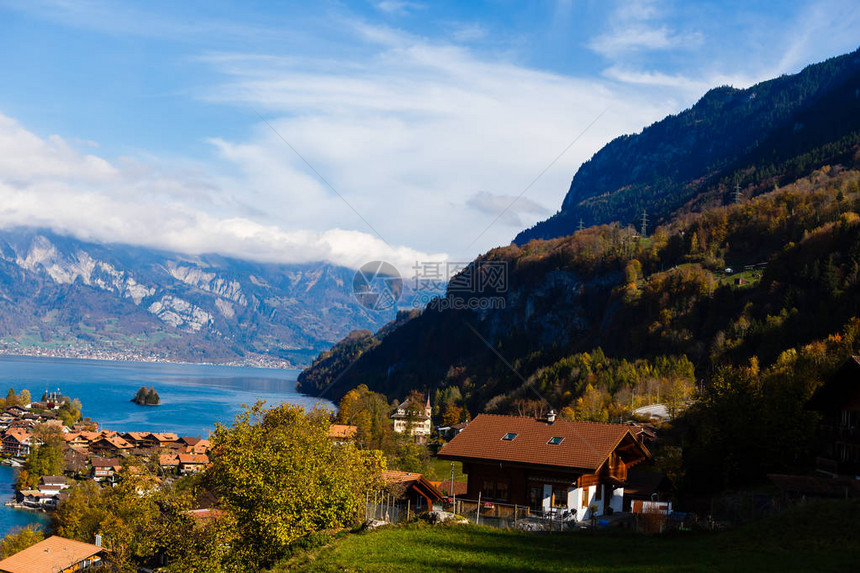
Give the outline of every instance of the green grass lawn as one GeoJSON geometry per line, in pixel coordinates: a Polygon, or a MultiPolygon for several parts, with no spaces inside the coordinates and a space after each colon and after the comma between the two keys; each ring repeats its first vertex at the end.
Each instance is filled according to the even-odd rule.
{"type": "Polygon", "coordinates": [[[783,514],[733,531],[718,533],[682,533],[652,537],[619,532],[576,532],[560,534],[533,534],[474,526],[431,526],[419,524],[384,528],[378,531],[340,534],[325,546],[301,552],[271,571],[379,571],[383,572],[464,571],[483,571],[498,573],[533,571],[551,573],[562,571],[609,572],[765,571],[860,571],[860,499],[849,502],[811,503],[783,514]]]}
{"type": "MultiPolygon", "coordinates": [[[[428,480],[437,481],[448,481],[451,477],[451,461],[441,460],[435,457],[431,457],[425,476],[428,480]]],[[[463,473],[462,462],[454,462],[454,477],[455,481],[467,481],[467,475],[463,473]]]]}

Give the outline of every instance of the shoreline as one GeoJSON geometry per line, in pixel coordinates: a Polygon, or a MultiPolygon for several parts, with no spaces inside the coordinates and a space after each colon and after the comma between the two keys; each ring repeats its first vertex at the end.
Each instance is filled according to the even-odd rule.
{"type": "Polygon", "coordinates": [[[123,353],[119,354],[100,353],[94,354],[79,352],[71,353],[55,352],[25,351],[21,349],[12,351],[8,349],[0,349],[0,357],[41,358],[51,358],[71,360],[88,360],[106,362],[121,362],[155,364],[169,364],[199,366],[220,366],[242,368],[256,368],[274,370],[302,370],[308,366],[299,365],[286,361],[273,359],[232,361],[224,362],[193,362],[177,360],[153,356],[131,355],[123,353]]]}

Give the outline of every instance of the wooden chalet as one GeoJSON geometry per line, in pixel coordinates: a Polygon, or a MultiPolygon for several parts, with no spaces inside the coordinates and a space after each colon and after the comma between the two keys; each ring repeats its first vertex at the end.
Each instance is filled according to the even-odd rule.
{"type": "Polygon", "coordinates": [[[22,428],[12,428],[7,430],[2,439],[2,454],[15,457],[25,457],[29,455],[32,442],[32,436],[29,430],[22,428]]]}
{"type": "Polygon", "coordinates": [[[129,452],[134,448],[131,444],[118,435],[103,435],[102,437],[90,443],[89,448],[92,453],[100,455],[110,455],[123,452],[129,452]]]}
{"type": "Polygon", "coordinates": [[[434,503],[442,500],[445,496],[435,485],[419,473],[388,470],[382,473],[382,479],[389,491],[395,494],[399,500],[409,500],[412,510],[432,509],[434,503]]]}
{"type": "Polygon", "coordinates": [[[209,463],[208,455],[202,454],[191,454],[181,453],[176,455],[178,462],[178,467],[179,473],[185,475],[198,472],[204,470],[209,463]]]}
{"type": "Polygon", "coordinates": [[[117,473],[121,470],[122,465],[120,460],[117,458],[107,458],[95,457],[91,459],[92,469],[92,476],[95,481],[101,481],[103,480],[114,481],[117,473]]]}
{"type": "Polygon", "coordinates": [[[178,454],[172,453],[159,454],[159,467],[163,473],[174,473],[178,471],[180,463],[178,454]]]}
{"type": "Polygon", "coordinates": [[[184,453],[191,454],[208,454],[211,445],[209,440],[204,439],[198,440],[195,444],[186,446],[184,448],[184,453]]]}
{"type": "Polygon", "coordinates": [[[468,474],[467,499],[477,500],[480,494],[482,500],[527,506],[537,511],[550,512],[566,511],[570,517],[581,520],[615,511],[621,511],[628,468],[652,458],[651,454],[636,438],[629,426],[624,425],[556,420],[552,411],[545,419],[481,414],[439,451],[438,458],[463,462],[464,472],[468,474]]]}
{"type": "Polygon", "coordinates": [[[64,463],[64,471],[73,474],[79,474],[89,465],[89,452],[84,448],[77,446],[72,446],[68,445],[63,449],[64,463]]]}
{"type": "Polygon", "coordinates": [[[822,417],[818,433],[819,449],[821,454],[817,461],[818,470],[834,477],[839,476],[860,477],[860,356],[853,356],[828,380],[816,392],[810,400],[807,407],[821,413],[822,417]]]}

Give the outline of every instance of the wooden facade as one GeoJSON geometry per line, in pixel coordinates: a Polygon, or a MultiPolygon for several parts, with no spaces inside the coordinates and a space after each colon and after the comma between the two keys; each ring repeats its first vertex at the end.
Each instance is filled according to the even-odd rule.
{"type": "Polygon", "coordinates": [[[626,427],[618,425],[563,422],[549,422],[515,417],[482,415],[473,420],[467,429],[455,438],[440,451],[439,458],[461,461],[468,476],[467,499],[494,502],[527,506],[536,512],[563,512],[578,520],[622,510],[624,487],[630,467],[650,458],[650,454],[626,427]],[[559,447],[567,443],[567,449],[559,447]]]}

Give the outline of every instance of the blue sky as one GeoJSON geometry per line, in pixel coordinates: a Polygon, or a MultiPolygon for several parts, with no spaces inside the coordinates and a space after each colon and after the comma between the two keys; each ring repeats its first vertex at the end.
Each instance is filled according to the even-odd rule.
{"type": "Polygon", "coordinates": [[[517,231],[557,211],[575,169],[609,140],[690,106],[710,87],[727,83],[742,87],[857,48],[860,13],[856,2],[837,0],[813,2],[530,1],[440,2],[398,1],[322,2],[0,2],[0,200],[0,225],[43,225],[87,239],[129,242],[196,253],[209,251],[270,261],[326,260],[354,266],[379,257],[407,267],[412,260],[466,260],[487,249],[509,242],[517,231]],[[506,212],[513,199],[572,141],[572,147],[506,212]]]}

